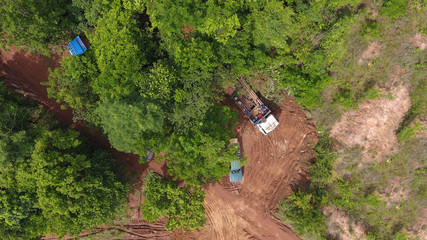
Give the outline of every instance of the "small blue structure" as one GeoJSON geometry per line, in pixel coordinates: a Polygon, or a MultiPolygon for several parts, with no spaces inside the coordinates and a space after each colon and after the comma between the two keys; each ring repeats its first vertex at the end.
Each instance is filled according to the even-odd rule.
{"type": "Polygon", "coordinates": [[[67,45],[70,52],[73,56],[80,55],[82,55],[87,49],[81,40],[79,36],[76,37],[76,38],[69,43],[67,45]]]}

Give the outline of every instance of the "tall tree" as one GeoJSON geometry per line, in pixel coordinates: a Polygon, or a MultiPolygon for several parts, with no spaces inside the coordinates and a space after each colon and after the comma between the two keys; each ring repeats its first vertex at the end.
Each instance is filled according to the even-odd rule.
{"type": "Polygon", "coordinates": [[[159,217],[166,216],[168,219],[165,227],[169,232],[180,227],[183,231],[192,230],[202,227],[206,221],[205,210],[203,204],[205,193],[199,188],[194,188],[192,189],[188,187],[180,188],[173,182],[165,180],[160,176],[151,172],[146,178],[146,182],[144,188],[144,193],[145,199],[142,208],[142,214],[148,222],[156,221],[159,217]]]}
{"type": "Polygon", "coordinates": [[[49,44],[57,44],[62,39],[67,36],[67,31],[75,34],[80,32],[84,28],[79,23],[78,15],[81,15],[80,9],[76,9],[71,6],[71,1],[65,0],[52,1],[38,0],[5,0],[0,5],[0,35],[2,39],[0,43],[2,48],[6,44],[10,46],[12,45],[23,46],[27,49],[34,51],[41,52],[42,54],[49,55],[49,44]]]}
{"type": "Polygon", "coordinates": [[[121,151],[143,155],[145,155],[145,148],[155,149],[159,148],[160,139],[162,138],[165,130],[164,119],[165,118],[163,110],[156,104],[150,101],[140,98],[135,98],[137,99],[117,101],[113,103],[105,103],[100,105],[96,111],[99,115],[101,119],[101,125],[109,140],[116,149],[121,151]]]}
{"type": "Polygon", "coordinates": [[[90,39],[92,46],[92,51],[94,51],[100,74],[93,82],[93,89],[100,97],[101,101],[106,102],[122,99],[130,95],[137,89],[136,82],[143,77],[141,69],[160,54],[155,40],[153,40],[151,34],[144,31],[141,27],[142,23],[138,19],[139,12],[133,10],[132,6],[122,5],[119,1],[115,1],[115,6],[101,17],[96,24],[96,30],[94,34],[90,39]]]}
{"type": "Polygon", "coordinates": [[[253,17],[254,21],[254,28],[253,32],[255,45],[263,45],[268,48],[273,47],[277,48],[281,53],[286,53],[290,51],[287,41],[291,35],[295,32],[293,25],[293,19],[292,17],[294,13],[292,9],[289,7],[284,8],[283,3],[279,1],[269,1],[265,6],[263,10],[254,9],[253,17]]]}
{"type": "Polygon", "coordinates": [[[184,180],[189,186],[197,186],[209,182],[217,181],[228,173],[228,168],[231,162],[236,159],[236,153],[231,149],[227,149],[228,142],[229,138],[233,135],[232,130],[235,125],[236,113],[231,111],[228,107],[220,107],[216,106],[211,108],[207,113],[205,118],[190,129],[184,132],[177,131],[173,133],[169,141],[169,145],[166,156],[169,169],[169,173],[177,178],[184,180]]]}
{"type": "Polygon", "coordinates": [[[61,62],[61,67],[54,70],[49,76],[49,82],[41,83],[50,87],[47,90],[49,98],[55,98],[58,103],[63,104],[64,102],[63,108],[70,107],[73,111],[73,116],[74,120],[84,120],[90,122],[96,122],[95,117],[93,113],[99,102],[99,98],[97,94],[95,94],[92,87],[94,80],[99,76],[99,72],[93,52],[90,51],[81,56],[64,58],[61,62]]]}

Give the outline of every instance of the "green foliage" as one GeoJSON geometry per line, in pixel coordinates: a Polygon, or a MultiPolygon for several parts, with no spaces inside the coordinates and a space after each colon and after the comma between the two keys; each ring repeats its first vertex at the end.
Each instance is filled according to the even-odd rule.
{"type": "Polygon", "coordinates": [[[190,188],[188,187],[180,188],[173,182],[165,180],[160,176],[152,172],[150,172],[146,179],[144,190],[145,201],[142,206],[142,216],[149,222],[155,221],[160,217],[164,216],[168,217],[167,223],[165,227],[168,231],[172,231],[177,228],[181,228],[183,231],[192,230],[203,227],[204,223],[206,222],[205,211],[203,204],[205,193],[199,188],[190,188]]]}
{"type": "Polygon", "coordinates": [[[58,103],[64,103],[73,110],[73,115],[75,120],[84,120],[94,122],[93,112],[100,98],[94,93],[92,88],[93,80],[99,76],[99,72],[92,52],[88,51],[84,55],[80,56],[65,58],[61,61],[61,67],[54,70],[49,76],[49,81],[42,83],[48,86],[47,92],[49,98],[55,98],[58,103]]]}
{"type": "Polygon", "coordinates": [[[335,160],[336,160],[337,156],[335,152],[331,150],[333,142],[328,135],[321,134],[319,141],[315,146],[316,162],[310,167],[309,172],[311,178],[311,182],[315,185],[322,188],[327,186],[327,185],[332,183],[333,179],[333,174],[332,172],[335,160]]]}
{"type": "Polygon", "coordinates": [[[196,72],[201,72],[203,73],[211,71],[217,66],[217,60],[211,45],[207,42],[199,39],[192,40],[194,41],[184,43],[184,44],[177,46],[174,52],[174,59],[176,63],[180,65],[181,70],[181,74],[184,78],[196,72]]]}
{"type": "Polygon", "coordinates": [[[97,21],[102,15],[103,13],[107,12],[110,8],[112,4],[113,0],[72,0],[72,6],[75,7],[82,9],[86,20],[89,25],[95,25],[97,21]]]}
{"type": "Polygon", "coordinates": [[[184,180],[189,186],[197,186],[209,182],[217,181],[227,174],[230,163],[236,159],[235,152],[231,148],[227,150],[228,140],[233,135],[232,131],[236,121],[236,112],[232,112],[228,107],[213,107],[206,115],[206,119],[200,122],[185,133],[174,132],[170,138],[166,156],[169,173],[175,177],[184,180]]]}
{"type": "Polygon", "coordinates": [[[330,2],[329,0],[329,5],[335,8],[338,8],[348,6],[356,6],[362,1],[360,0],[331,0],[330,2]]]}
{"type": "Polygon", "coordinates": [[[35,109],[35,104],[25,99],[9,94],[8,91],[3,83],[0,83],[0,131],[10,133],[19,131],[25,129],[31,122],[30,114],[38,115],[35,109]]]}
{"type": "Polygon", "coordinates": [[[326,73],[325,66],[326,65],[323,51],[317,51],[312,54],[303,67],[296,66],[297,62],[296,59],[290,59],[288,63],[290,65],[277,69],[282,79],[279,83],[292,95],[295,97],[299,104],[300,104],[308,109],[312,109],[321,104],[322,100],[321,95],[324,88],[330,80],[326,73]]]}
{"type": "Polygon", "coordinates": [[[372,20],[368,20],[365,26],[363,27],[362,32],[362,36],[367,37],[369,37],[375,39],[379,37],[380,35],[380,27],[379,25],[376,21],[372,20]]]}
{"type": "Polygon", "coordinates": [[[421,135],[423,130],[424,131],[427,130],[420,122],[416,122],[414,126],[410,127],[407,126],[402,129],[398,134],[398,138],[399,142],[407,141],[408,140],[414,136],[417,135],[421,135]]]}
{"type": "Polygon", "coordinates": [[[285,200],[279,204],[279,210],[278,214],[286,223],[291,225],[296,233],[301,237],[307,239],[327,239],[323,236],[325,236],[327,228],[325,221],[325,216],[321,213],[320,208],[322,205],[322,199],[307,193],[295,192],[285,200]]]}
{"type": "Polygon", "coordinates": [[[292,9],[289,7],[284,8],[282,2],[276,1],[269,1],[264,7],[262,11],[255,10],[252,16],[254,20],[254,31],[253,29],[254,43],[256,46],[261,44],[268,48],[275,47],[281,54],[286,53],[290,51],[289,47],[287,43],[288,38],[296,31],[293,25],[293,19],[292,17],[294,13],[292,9]]]}
{"type": "Polygon", "coordinates": [[[177,78],[175,75],[175,70],[171,68],[166,64],[161,62],[156,62],[153,66],[145,76],[145,77],[137,80],[137,85],[139,89],[140,95],[144,97],[144,98],[162,101],[164,103],[171,101],[174,85],[176,84],[177,78]]]}
{"type": "Polygon", "coordinates": [[[46,131],[41,137],[36,140],[28,170],[33,174],[22,176],[28,188],[35,191],[37,195],[37,208],[41,210],[46,219],[47,231],[62,236],[66,234],[77,235],[83,230],[112,221],[115,217],[115,210],[122,202],[124,195],[124,186],[117,180],[115,175],[111,170],[114,166],[114,161],[106,151],[89,149],[78,139],[79,133],[71,130],[66,131],[57,130],[53,131],[46,131]]]}
{"type": "Polygon", "coordinates": [[[205,15],[202,22],[201,27],[197,28],[200,32],[212,37],[220,43],[224,44],[231,38],[235,35],[240,26],[238,15],[230,9],[226,7],[221,7],[216,1],[212,0],[208,0],[205,4],[206,4],[205,15]]]}
{"type": "Polygon", "coordinates": [[[408,113],[412,119],[418,116],[423,116],[427,115],[427,101],[425,101],[425,94],[424,94],[427,90],[427,83],[425,80],[427,76],[427,66],[426,64],[427,60],[425,54],[420,54],[420,56],[415,67],[413,77],[412,75],[411,81],[414,89],[411,93],[411,100],[412,104],[411,108],[408,113]]]}
{"type": "MultiPolygon", "coordinates": [[[[46,131],[41,136],[35,139],[35,143],[28,142],[24,144],[15,142],[16,136],[12,136],[12,142],[2,139],[0,143],[0,159],[2,168],[1,185],[1,204],[3,211],[0,218],[4,220],[0,228],[4,236],[11,238],[33,238],[43,234],[53,233],[59,236],[70,235],[78,235],[82,231],[114,220],[117,208],[122,202],[125,196],[124,185],[117,180],[115,175],[111,170],[114,166],[114,161],[107,152],[88,148],[80,141],[78,132],[58,130],[46,131]],[[10,149],[18,150],[19,146],[19,152],[13,153],[10,149]]],[[[19,133],[20,140],[28,141],[27,137],[19,133]]]]}
{"type": "Polygon", "coordinates": [[[34,239],[39,238],[43,235],[52,233],[59,236],[80,234],[82,230],[89,230],[95,226],[111,222],[115,219],[118,208],[123,202],[126,195],[125,187],[117,178],[113,171],[115,162],[108,153],[93,146],[76,131],[59,129],[52,120],[46,119],[44,113],[37,107],[20,98],[10,95],[1,83],[0,88],[0,94],[2,113],[0,135],[0,209],[0,233],[4,239],[34,239]],[[15,121],[10,121],[10,116],[16,117],[15,121]]]}
{"type": "MultiPolygon", "coordinates": [[[[409,215],[414,213],[425,195],[424,169],[411,171],[408,166],[410,161],[418,161],[423,166],[423,153],[410,137],[418,130],[407,126],[426,112],[425,54],[408,52],[405,43],[414,30],[422,32],[426,29],[423,19],[425,8],[420,1],[385,0],[380,12],[384,17],[374,17],[379,7],[377,2],[355,0],[307,1],[275,1],[114,0],[31,1],[6,1],[0,7],[0,31],[5,43],[19,45],[48,54],[49,46],[85,30],[92,45],[89,51],[82,56],[64,59],[60,68],[50,74],[48,95],[74,110],[75,120],[83,120],[102,127],[114,147],[125,152],[144,154],[147,147],[157,152],[165,151],[170,174],[194,186],[218,180],[228,172],[228,166],[235,158],[235,153],[227,147],[237,117],[228,107],[217,107],[225,84],[240,75],[256,72],[268,73],[277,89],[286,89],[305,108],[320,112],[322,116],[337,115],[344,109],[355,108],[363,99],[376,99],[379,95],[376,87],[388,81],[388,74],[392,74],[390,66],[398,65],[411,72],[410,86],[413,105],[399,137],[405,148],[414,150],[414,155],[406,150],[393,157],[389,165],[382,163],[357,171],[355,166],[361,148],[344,151],[339,162],[335,152],[331,151],[331,140],[323,136],[315,148],[317,162],[309,169],[312,181],[307,193],[297,192],[281,208],[285,209],[283,214],[304,237],[323,238],[327,232],[319,208],[327,203],[339,206],[367,226],[377,239],[400,238],[398,231],[412,222],[409,215]],[[410,175],[411,198],[407,204],[397,203],[401,210],[389,210],[374,192],[382,190],[390,179],[386,173],[395,176],[410,175]],[[357,61],[373,40],[385,46],[378,59],[370,59],[368,64],[357,61]],[[391,20],[405,16],[401,22],[391,20]]],[[[37,237],[47,231],[74,234],[84,227],[103,221],[98,215],[108,215],[113,207],[97,202],[102,194],[113,203],[114,187],[105,187],[98,173],[110,172],[110,159],[103,152],[84,150],[85,142],[72,131],[62,131],[46,126],[40,111],[10,96],[0,95],[0,130],[1,214],[0,229],[8,239],[37,237]],[[106,170],[96,165],[108,159],[106,166],[106,170]],[[85,200],[84,195],[95,196],[90,200],[85,200]],[[87,174],[96,176],[92,181],[87,174]]],[[[199,189],[181,189],[157,179],[146,195],[153,200],[145,211],[150,221],[165,215],[169,216],[168,228],[194,229],[202,224],[202,195],[199,189]],[[194,214],[186,208],[185,203],[195,207],[194,214]],[[162,186],[171,190],[167,194],[155,195],[163,192],[162,186]]]]}
{"type": "Polygon", "coordinates": [[[174,96],[175,104],[172,115],[170,117],[171,121],[174,123],[177,130],[186,131],[197,125],[204,118],[207,111],[214,106],[216,97],[212,93],[210,87],[212,83],[209,80],[210,75],[205,72],[200,72],[189,75],[182,84],[182,88],[176,88],[174,96]]]}
{"type": "Polygon", "coordinates": [[[121,5],[117,5],[106,13],[97,22],[95,34],[90,39],[100,73],[93,83],[93,90],[100,98],[103,102],[118,100],[126,97],[136,90],[136,81],[143,76],[139,71],[148,63],[149,54],[156,57],[156,50],[146,34],[139,28],[137,20],[135,16],[137,13],[132,11],[126,10],[121,5]]]}
{"type": "Polygon", "coordinates": [[[96,113],[101,117],[101,125],[109,140],[114,147],[120,151],[138,154],[142,156],[145,155],[145,148],[149,148],[152,149],[158,146],[166,127],[164,123],[165,116],[163,111],[155,102],[140,98],[118,101],[111,103],[105,103],[98,106],[96,113]]]}
{"type": "MultiPolygon", "coordinates": [[[[322,42],[321,45],[325,50],[326,54],[327,52],[328,59],[327,63],[330,64],[342,58],[346,55],[347,51],[347,47],[348,39],[351,35],[351,27],[354,22],[354,18],[347,17],[347,18],[340,19],[333,25],[329,31],[329,33],[322,42]]],[[[332,66],[331,70],[336,70],[332,66]]]]}
{"type": "Polygon", "coordinates": [[[393,19],[403,16],[404,13],[407,6],[407,0],[386,0],[385,2],[384,0],[383,6],[381,9],[381,15],[384,15],[389,17],[393,19]]]}
{"type": "Polygon", "coordinates": [[[18,0],[14,1],[3,1],[0,7],[0,33],[2,38],[0,45],[3,49],[4,44],[11,45],[23,46],[33,52],[36,51],[49,56],[49,44],[58,44],[61,39],[67,37],[67,32],[76,34],[83,28],[78,23],[76,16],[80,14],[78,10],[74,10],[70,5],[70,1],[62,0],[51,2],[40,0],[34,0],[30,1],[24,0],[18,0]]]}

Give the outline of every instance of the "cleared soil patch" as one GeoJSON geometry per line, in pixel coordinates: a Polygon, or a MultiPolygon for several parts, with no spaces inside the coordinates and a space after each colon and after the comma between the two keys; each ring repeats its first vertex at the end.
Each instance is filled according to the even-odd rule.
{"type": "Polygon", "coordinates": [[[426,49],[427,45],[427,36],[420,33],[416,33],[414,37],[410,39],[410,42],[414,44],[423,51],[424,50],[426,49]]]}
{"type": "Polygon", "coordinates": [[[383,47],[376,41],[372,43],[368,46],[368,47],[363,53],[361,57],[358,61],[359,66],[361,66],[377,57],[379,57],[381,53],[381,51],[383,47]]]}
{"type": "Polygon", "coordinates": [[[397,138],[395,133],[411,105],[409,92],[405,86],[397,83],[390,87],[389,92],[383,91],[384,96],[374,100],[369,100],[361,103],[357,111],[353,110],[348,111],[342,116],[340,121],[333,126],[331,132],[331,137],[335,139],[336,143],[348,148],[359,146],[363,147],[362,156],[362,163],[372,162],[373,160],[380,161],[386,156],[397,150],[398,144],[397,138]]]}
{"type": "Polygon", "coordinates": [[[152,224],[147,224],[142,218],[139,205],[142,201],[143,178],[150,169],[167,176],[167,169],[164,162],[151,162],[147,164],[139,164],[136,155],[122,153],[112,149],[104,136],[99,132],[94,132],[78,123],[72,124],[72,113],[68,110],[61,110],[59,105],[52,99],[48,99],[45,86],[39,84],[43,81],[47,81],[49,68],[59,67],[60,56],[49,58],[36,55],[30,55],[12,48],[10,52],[1,51],[3,62],[1,66],[1,74],[7,84],[26,96],[41,103],[56,115],[62,121],[75,127],[109,150],[117,160],[118,165],[124,166],[124,171],[135,176],[134,187],[129,197],[130,209],[128,213],[130,217],[130,223],[122,224],[118,223],[114,228],[121,228],[125,231],[129,231],[123,239],[288,239],[300,239],[274,215],[278,201],[292,193],[292,185],[309,180],[306,170],[315,157],[312,147],[317,141],[317,135],[314,125],[307,120],[304,113],[298,104],[288,98],[273,113],[281,124],[268,136],[263,136],[243,115],[239,116],[239,130],[238,135],[242,150],[249,160],[248,164],[244,168],[243,182],[231,185],[226,175],[220,182],[205,186],[206,194],[205,204],[208,220],[204,229],[183,233],[179,230],[170,234],[163,229],[164,219],[152,224]]]}
{"type": "Polygon", "coordinates": [[[205,204],[208,220],[205,228],[192,233],[182,234],[175,232],[175,237],[181,239],[300,239],[274,215],[277,208],[278,201],[292,193],[292,184],[303,181],[308,181],[309,177],[306,172],[307,167],[314,161],[314,153],[311,147],[317,142],[317,135],[314,125],[308,122],[303,112],[297,103],[287,98],[277,110],[273,111],[280,124],[269,136],[262,135],[255,126],[250,123],[244,116],[240,115],[240,131],[238,135],[242,151],[249,160],[248,164],[244,168],[242,182],[235,184],[230,183],[227,175],[220,182],[209,185],[205,188],[206,192],[205,204]]]}

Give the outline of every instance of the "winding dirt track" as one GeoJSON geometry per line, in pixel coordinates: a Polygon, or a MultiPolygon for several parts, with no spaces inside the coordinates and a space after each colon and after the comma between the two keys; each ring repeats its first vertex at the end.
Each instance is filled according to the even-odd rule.
{"type": "MultiPolygon", "coordinates": [[[[139,206],[142,197],[140,193],[129,197],[129,204],[135,211],[130,213],[133,223],[124,226],[136,234],[127,235],[125,239],[263,239],[283,239],[288,240],[299,239],[294,233],[275,217],[274,213],[277,209],[277,204],[282,198],[291,194],[293,184],[310,180],[305,171],[314,159],[314,153],[311,147],[317,142],[317,135],[314,125],[309,122],[298,104],[288,98],[273,111],[280,124],[269,136],[263,136],[243,115],[239,115],[240,129],[238,133],[239,141],[243,152],[249,160],[248,164],[244,167],[243,181],[236,184],[229,183],[227,175],[219,182],[205,186],[206,194],[205,204],[208,220],[204,229],[183,233],[178,230],[170,234],[161,230],[164,220],[150,227],[141,217],[139,206]]],[[[48,73],[48,67],[54,68],[59,66],[60,56],[48,58],[17,51],[13,47],[10,52],[1,51],[0,74],[8,85],[12,86],[25,96],[38,101],[48,108],[60,119],[66,123],[72,124],[72,113],[68,110],[61,110],[55,100],[47,98],[46,87],[40,85],[40,81],[47,81],[48,73]]],[[[163,174],[168,173],[164,163],[151,162],[143,165],[139,164],[135,155],[121,153],[111,148],[107,140],[98,132],[94,132],[82,126],[76,126],[104,147],[109,148],[120,165],[124,165],[126,170],[134,173],[141,178],[150,169],[163,174]]],[[[139,181],[136,188],[141,189],[143,182],[139,181]]]]}

